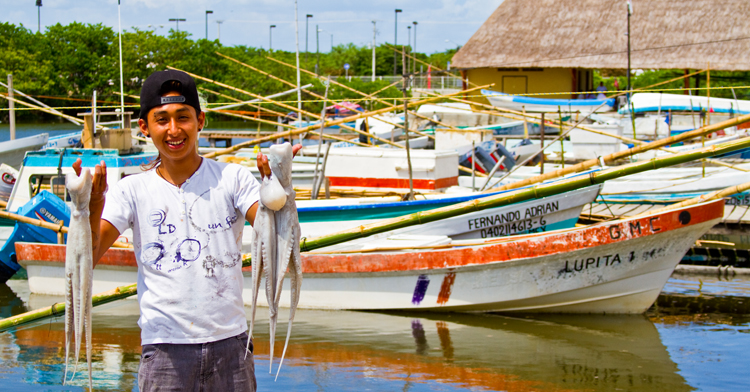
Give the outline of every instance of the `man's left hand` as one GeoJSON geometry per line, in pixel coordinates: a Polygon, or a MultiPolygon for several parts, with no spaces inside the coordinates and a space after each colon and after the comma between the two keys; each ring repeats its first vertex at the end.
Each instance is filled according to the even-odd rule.
{"type": "MultiPolygon", "coordinates": [[[[257,156],[257,167],[261,175],[261,179],[270,178],[271,174],[271,171],[267,156],[259,152],[257,156]]],[[[297,144],[292,147],[293,157],[301,150],[303,146],[301,144],[297,144]]]]}

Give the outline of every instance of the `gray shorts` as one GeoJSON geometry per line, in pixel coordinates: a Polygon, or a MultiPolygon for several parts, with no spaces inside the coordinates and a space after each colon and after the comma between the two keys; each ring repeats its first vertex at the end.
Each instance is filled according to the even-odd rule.
{"type": "Polygon", "coordinates": [[[253,347],[252,341],[246,360],[245,355],[248,336],[246,332],[236,336],[215,342],[199,344],[161,344],[143,345],[138,378],[140,392],[157,391],[256,391],[256,379],[254,374],[253,347]]]}

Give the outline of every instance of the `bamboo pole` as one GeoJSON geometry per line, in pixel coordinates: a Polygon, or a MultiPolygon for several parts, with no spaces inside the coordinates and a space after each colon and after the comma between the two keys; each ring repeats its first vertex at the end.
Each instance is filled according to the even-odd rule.
{"type": "MultiPolygon", "coordinates": [[[[292,111],[298,111],[298,108],[293,107],[253,93],[251,92],[236,88],[211,79],[169,66],[167,68],[184,72],[193,77],[202,80],[242,93],[255,98],[260,99],[285,108],[292,111]]],[[[384,143],[386,143],[398,148],[404,148],[402,146],[371,134],[366,134],[369,136],[384,143]]],[[[338,125],[342,128],[361,134],[365,134],[363,131],[347,126],[343,123],[331,124],[332,125],[338,125]]],[[[301,113],[302,113],[310,117],[320,119],[318,115],[301,109],[301,113]]],[[[290,131],[280,137],[286,136],[291,137],[297,134],[304,133],[306,132],[290,131]]],[[[304,128],[298,128],[298,130],[310,128],[306,127],[304,128]]]]}
{"type": "MultiPolygon", "coordinates": [[[[208,89],[204,87],[198,87],[198,89],[203,90],[210,93],[238,103],[244,101],[219,92],[208,89]]],[[[249,103],[245,105],[264,111],[277,116],[286,116],[286,114],[284,113],[261,107],[260,105],[249,103]]]]}
{"type": "MultiPolygon", "coordinates": [[[[50,306],[31,311],[4,319],[0,321],[0,332],[16,327],[51,317],[62,316],[65,312],[65,303],[57,303],[50,306]]],[[[120,286],[115,289],[92,296],[92,300],[93,306],[101,305],[131,296],[137,294],[137,284],[130,284],[132,285],[120,286]]]]}
{"type": "MultiPolygon", "coordinates": [[[[750,120],[750,114],[728,120],[674,136],[662,139],[626,150],[609,154],[598,159],[591,159],[563,169],[559,169],[549,173],[532,177],[518,182],[487,190],[494,192],[517,188],[521,187],[585,170],[595,166],[600,165],[600,159],[604,162],[610,162],[629,157],[653,149],[703,135],[709,134],[725,128],[733,126],[750,120]]],[[[679,153],[671,157],[682,155],[679,153]]]]}
{"type": "MultiPolygon", "coordinates": [[[[462,215],[468,213],[554,195],[593,185],[624,176],[646,171],[675,165],[710,156],[719,155],[750,147],[750,137],[743,139],[711,146],[702,149],[630,164],[553,183],[536,185],[536,186],[443,207],[384,220],[316,238],[302,240],[301,251],[305,252],[371,235],[414,225],[421,224],[462,215]]],[[[0,332],[24,324],[63,314],[65,304],[56,304],[50,307],[11,317],[0,321],[0,332]]],[[[92,302],[93,306],[136,295],[136,284],[125,286],[94,296],[92,302]]],[[[251,265],[250,255],[244,254],[242,266],[247,267],[251,265]]]]}
{"type": "MultiPolygon", "coordinates": [[[[453,74],[434,65],[430,64],[427,63],[415,57],[408,54],[406,54],[406,56],[424,65],[432,67],[432,69],[436,70],[439,72],[444,72],[450,76],[458,79],[463,81],[463,79],[453,74]]],[[[397,49],[397,48],[387,43],[384,44],[389,47],[398,53],[403,53],[397,49]]],[[[471,83],[468,84],[472,84],[476,85],[477,84],[471,83]]]]}
{"type": "Polygon", "coordinates": [[[414,225],[427,223],[481,210],[503,206],[529,200],[541,198],[566,192],[625,176],[646,171],[675,165],[711,156],[719,155],[750,147],[750,137],[743,139],[715,145],[696,150],[640,162],[636,162],[583,176],[578,176],[553,183],[541,184],[526,188],[427,211],[424,211],[385,220],[316,238],[304,239],[300,247],[303,252],[328,246],[384,232],[414,225]]]}
{"type": "Polygon", "coordinates": [[[750,189],[750,181],[742,184],[730,187],[720,190],[708,193],[670,205],[659,209],[636,215],[635,216],[641,216],[646,214],[659,213],[678,208],[699,204],[708,201],[723,198],[746,191],[746,190],[750,189]]]}
{"type": "MultiPolygon", "coordinates": [[[[564,122],[560,119],[559,121],[547,120],[560,125],[561,135],[563,131],[563,125],[569,128],[572,127],[580,129],[584,131],[614,138],[622,141],[626,143],[637,145],[647,144],[650,142],[647,142],[618,135],[609,133],[585,126],[572,124],[569,122],[564,122]]],[[[462,108],[454,108],[460,110],[471,111],[471,112],[491,115],[519,120],[528,121],[528,118],[534,118],[530,122],[541,125],[541,119],[537,120],[536,117],[529,115],[524,112],[515,112],[524,117],[522,119],[515,116],[507,115],[490,111],[466,109],[462,108]]],[[[714,159],[706,159],[706,161],[714,164],[731,168],[739,171],[750,172],[749,170],[714,159]]],[[[672,154],[677,153],[675,150],[669,148],[659,147],[658,150],[667,152],[672,154]]],[[[452,100],[461,102],[475,104],[472,102],[454,98],[449,98],[452,100]]]]}
{"type": "MultiPolygon", "coordinates": [[[[64,234],[68,232],[68,227],[64,226],[60,224],[55,224],[41,220],[31,218],[6,211],[0,211],[0,218],[4,218],[18,222],[32,225],[40,227],[51,230],[55,232],[64,234]]],[[[119,242],[114,242],[113,247],[128,248],[132,246],[125,243],[119,242]]]]}
{"type": "MultiPolygon", "coordinates": [[[[298,86],[274,75],[250,65],[228,56],[223,54],[219,52],[214,52],[218,55],[224,58],[234,62],[238,64],[248,68],[263,75],[271,78],[282,83],[295,88],[298,86]]],[[[300,90],[309,94],[319,99],[324,99],[324,97],[314,92],[305,89],[300,90]]]]}
{"type": "MultiPolygon", "coordinates": [[[[361,113],[348,117],[312,125],[289,132],[284,132],[275,134],[238,144],[229,148],[204,155],[205,158],[213,158],[216,156],[231,153],[241,148],[258,144],[288,135],[295,135],[308,132],[321,127],[337,125],[363,118],[389,112],[397,108],[390,107],[364,113],[361,113]]],[[[410,103],[409,106],[417,106],[429,102],[455,95],[464,93],[465,91],[458,92],[442,96],[432,97],[410,103]]],[[[466,91],[474,91],[488,86],[480,86],[466,91]]]]}
{"type": "MultiPolygon", "coordinates": [[[[331,83],[360,95],[367,97],[386,105],[391,106],[397,107],[399,105],[392,104],[380,98],[365,93],[345,85],[331,79],[331,83]]],[[[457,131],[461,131],[461,130],[439,121],[431,119],[427,117],[412,111],[407,111],[404,115],[410,114],[421,119],[431,121],[443,126],[451,130],[457,131]]],[[[284,62],[270,57],[265,57],[280,64],[291,68],[295,68],[294,65],[288,64],[284,62]]],[[[309,74],[315,77],[319,78],[321,77],[309,71],[303,69],[301,71],[309,74]]],[[[404,127],[401,125],[395,125],[402,129],[404,127]]]]}

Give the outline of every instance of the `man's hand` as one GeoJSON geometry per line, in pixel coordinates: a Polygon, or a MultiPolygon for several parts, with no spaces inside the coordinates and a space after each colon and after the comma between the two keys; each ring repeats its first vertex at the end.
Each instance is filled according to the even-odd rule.
{"type": "MultiPolygon", "coordinates": [[[[259,152],[257,156],[257,167],[261,175],[261,179],[270,178],[271,174],[271,171],[267,156],[259,152]]],[[[297,144],[292,147],[293,157],[302,149],[302,144],[297,144]]]]}
{"type": "MultiPolygon", "coordinates": [[[[104,200],[104,196],[107,190],[106,169],[106,165],[104,161],[101,162],[95,166],[93,174],[91,196],[90,205],[93,203],[99,203],[104,200]]],[[[82,166],[82,160],[79,158],[74,162],[72,166],[77,176],[81,176],[82,166]]]]}

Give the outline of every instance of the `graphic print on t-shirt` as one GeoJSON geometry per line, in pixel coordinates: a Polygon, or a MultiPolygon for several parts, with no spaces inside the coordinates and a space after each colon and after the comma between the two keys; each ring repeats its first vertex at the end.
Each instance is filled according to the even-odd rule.
{"type": "Polygon", "coordinates": [[[142,252],[142,263],[158,271],[164,271],[170,273],[183,268],[189,268],[195,260],[199,258],[202,250],[207,244],[207,236],[198,234],[205,239],[202,243],[198,238],[190,238],[185,235],[181,235],[176,234],[177,228],[176,226],[177,222],[173,223],[168,222],[169,215],[168,206],[166,211],[162,209],[154,209],[149,212],[148,217],[148,223],[156,232],[157,240],[144,245],[142,252]]]}
{"type": "MultiPolygon", "coordinates": [[[[237,222],[239,218],[237,211],[234,207],[234,203],[229,194],[223,187],[219,187],[211,188],[202,193],[191,205],[188,211],[188,218],[190,223],[194,229],[207,235],[223,232],[231,230],[237,222]]],[[[214,250],[213,254],[206,253],[202,261],[202,265],[205,271],[205,277],[213,277],[218,266],[225,268],[230,268],[235,266],[241,262],[241,254],[223,251],[223,254],[219,254],[214,250]]],[[[244,224],[243,220],[240,224],[244,224]]]]}

